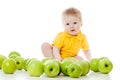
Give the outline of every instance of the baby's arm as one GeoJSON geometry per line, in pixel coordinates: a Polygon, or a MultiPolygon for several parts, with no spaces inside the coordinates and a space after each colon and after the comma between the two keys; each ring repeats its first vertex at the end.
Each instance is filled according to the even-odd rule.
{"type": "Polygon", "coordinates": [[[87,59],[90,60],[91,59],[91,55],[90,50],[83,50],[84,53],[87,59]]]}
{"type": "Polygon", "coordinates": [[[55,58],[61,61],[62,59],[60,55],[60,49],[58,47],[54,46],[53,47],[53,52],[54,58],[55,58]]]}

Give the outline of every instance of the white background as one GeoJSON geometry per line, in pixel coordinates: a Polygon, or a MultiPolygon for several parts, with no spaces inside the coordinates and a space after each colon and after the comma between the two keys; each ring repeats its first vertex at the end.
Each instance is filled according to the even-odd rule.
{"type": "MultiPolygon", "coordinates": [[[[81,11],[83,20],[82,32],[85,33],[88,39],[90,46],[92,54],[92,57],[103,57],[101,56],[109,57],[112,62],[113,62],[114,68],[112,72],[110,73],[112,77],[113,80],[117,80],[118,75],[116,74],[119,74],[120,64],[119,59],[120,61],[119,55],[120,51],[119,50],[120,44],[120,40],[119,36],[120,32],[119,33],[120,21],[120,8],[119,10],[120,5],[119,0],[0,0],[0,54],[2,54],[6,56],[12,51],[19,51],[24,58],[29,58],[34,57],[39,59],[43,59],[43,56],[41,52],[40,47],[43,42],[47,42],[52,43],[52,41],[58,32],[62,31],[63,30],[62,19],[62,13],[66,8],[73,7],[77,8],[81,11]]],[[[85,57],[82,52],[78,54],[82,56],[85,58],[85,57]]]]}

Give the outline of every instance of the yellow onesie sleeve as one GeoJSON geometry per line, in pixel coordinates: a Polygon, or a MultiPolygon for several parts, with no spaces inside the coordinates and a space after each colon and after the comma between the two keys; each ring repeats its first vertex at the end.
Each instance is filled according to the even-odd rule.
{"type": "Polygon", "coordinates": [[[60,32],[60,34],[59,32],[53,41],[53,44],[51,45],[53,45],[59,48],[59,50],[62,46],[64,38],[64,36],[63,32],[60,32]]]}
{"type": "Polygon", "coordinates": [[[82,49],[84,50],[88,50],[89,49],[89,45],[85,35],[84,36],[84,37],[82,41],[82,49]]]}

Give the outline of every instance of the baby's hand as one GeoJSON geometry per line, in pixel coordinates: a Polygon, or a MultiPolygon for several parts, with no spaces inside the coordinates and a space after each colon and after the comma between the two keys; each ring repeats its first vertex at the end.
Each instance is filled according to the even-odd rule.
{"type": "Polygon", "coordinates": [[[57,59],[60,61],[62,61],[62,58],[59,58],[61,59],[57,59]]]}

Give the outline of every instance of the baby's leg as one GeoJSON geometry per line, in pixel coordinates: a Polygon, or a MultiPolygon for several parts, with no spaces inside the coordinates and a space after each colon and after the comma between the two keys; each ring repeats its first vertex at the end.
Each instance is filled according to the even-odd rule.
{"type": "Polygon", "coordinates": [[[44,56],[45,57],[54,58],[52,50],[52,46],[48,43],[46,42],[42,44],[41,47],[42,52],[44,56]]]}
{"type": "Polygon", "coordinates": [[[84,59],[80,56],[75,56],[74,58],[80,61],[84,59]]]}

